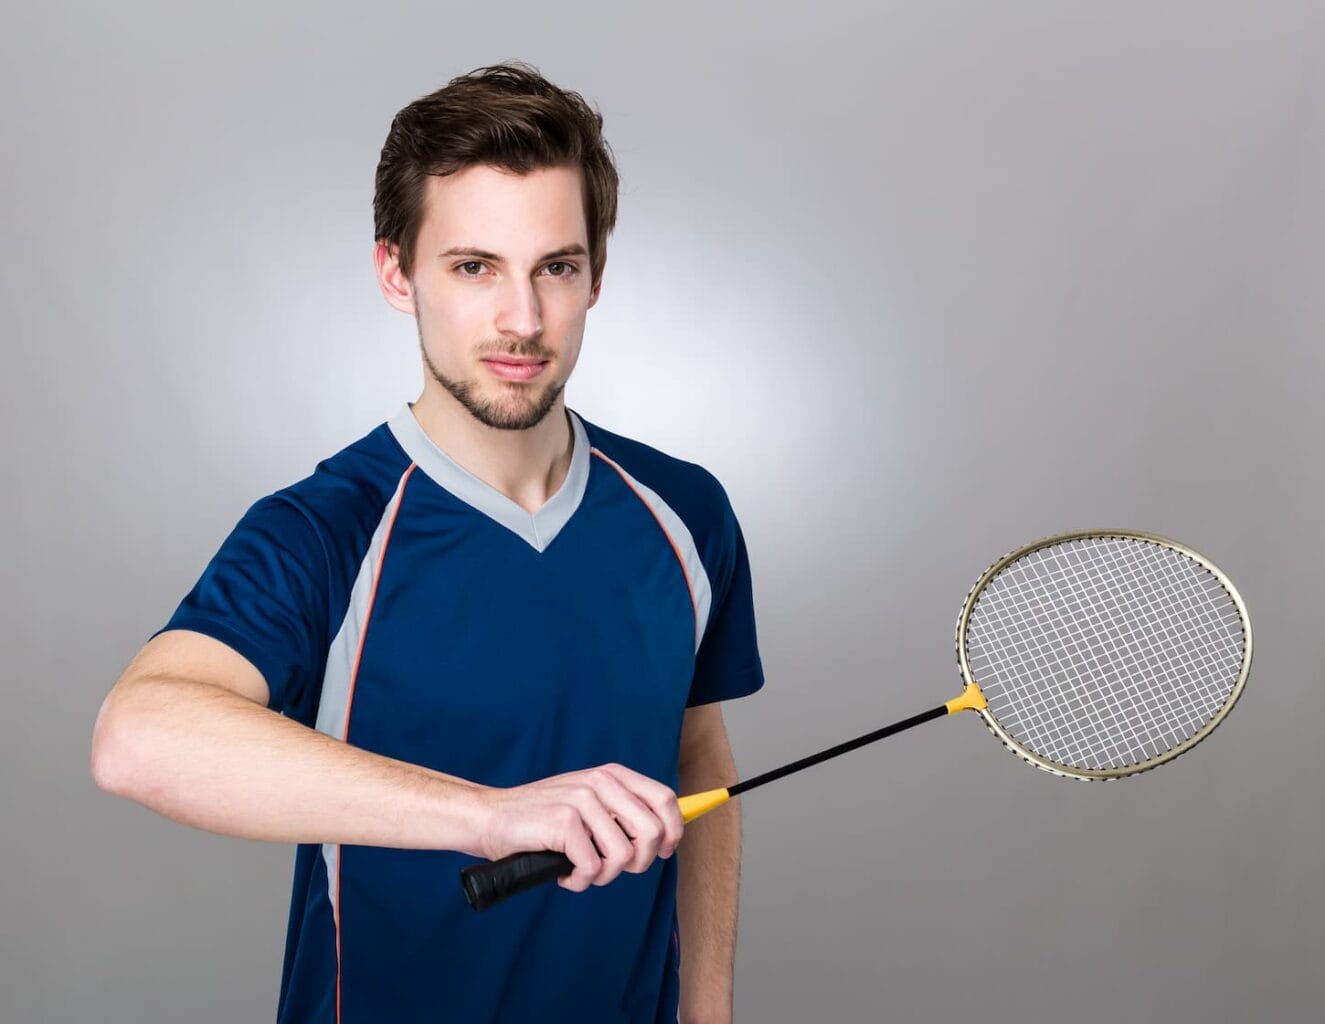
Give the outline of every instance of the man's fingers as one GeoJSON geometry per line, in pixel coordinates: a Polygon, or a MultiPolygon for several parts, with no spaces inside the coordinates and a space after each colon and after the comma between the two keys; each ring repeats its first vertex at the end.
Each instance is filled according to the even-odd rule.
{"type": "Polygon", "coordinates": [[[657,781],[618,764],[608,764],[601,767],[641,800],[662,825],[663,831],[658,850],[658,856],[668,857],[672,854],[682,839],[685,823],[680,811],[676,795],[672,790],[657,781]]]}
{"type": "Polygon", "coordinates": [[[660,845],[659,856],[670,857],[680,843],[684,833],[685,823],[675,794],[669,790],[654,803],[650,805],[663,827],[663,835],[660,845]]]}
{"type": "Polygon", "coordinates": [[[618,876],[634,857],[634,848],[629,838],[605,807],[597,792],[586,786],[573,797],[573,804],[580,813],[591,837],[601,856],[602,864],[593,882],[597,885],[605,885],[618,876]]]}
{"type": "Polygon", "coordinates": [[[582,821],[580,814],[574,808],[566,807],[573,821],[562,822],[565,845],[564,853],[574,866],[571,874],[558,879],[558,884],[572,891],[582,892],[592,885],[602,868],[602,859],[582,821]]]}
{"type": "Polygon", "coordinates": [[[561,848],[574,867],[571,873],[557,881],[562,887],[579,893],[592,885],[607,885],[623,871],[640,874],[648,869],[656,857],[671,857],[680,841],[685,826],[673,790],[620,764],[609,764],[530,784],[527,791],[532,798],[537,791],[544,810],[552,812],[552,817],[542,819],[557,835],[547,837],[548,848],[561,848]]]}
{"type": "Polygon", "coordinates": [[[635,873],[641,873],[647,869],[657,855],[664,838],[665,827],[652,808],[609,773],[604,773],[597,784],[597,790],[606,808],[617,820],[619,826],[633,843],[633,855],[625,870],[635,873]]]}

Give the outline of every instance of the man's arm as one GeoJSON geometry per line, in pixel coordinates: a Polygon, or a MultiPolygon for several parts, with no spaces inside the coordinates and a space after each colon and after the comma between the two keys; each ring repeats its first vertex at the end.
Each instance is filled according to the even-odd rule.
{"type": "Polygon", "coordinates": [[[577,869],[558,883],[576,891],[612,880],[622,871],[643,872],[657,855],[670,856],[683,829],[674,794],[663,785],[617,765],[606,765],[507,789],[492,788],[351,746],[268,709],[267,681],[248,660],[221,642],[197,632],[173,629],[153,638],[131,663],[104,702],[94,728],[91,771],[99,788],[136,801],[175,821],[227,835],[278,842],[327,843],[455,850],[494,859],[517,850],[563,850],[577,869]],[[616,815],[636,838],[635,846],[612,816],[616,815]]]}
{"type": "MultiPolygon", "coordinates": [[[[740,857],[740,814],[738,797],[688,824],[678,863],[678,910],[681,946],[681,980],[680,1021],[684,1024],[705,1024],[732,1021],[732,991],[740,857]]],[[[736,770],[718,702],[687,709],[683,724],[680,757],[679,790],[685,794],[727,787],[736,782],[736,770]]]]}

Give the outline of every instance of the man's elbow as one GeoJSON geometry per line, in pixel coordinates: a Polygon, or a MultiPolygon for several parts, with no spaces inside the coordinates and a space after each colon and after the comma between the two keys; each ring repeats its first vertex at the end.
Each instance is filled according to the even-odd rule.
{"type": "Polygon", "coordinates": [[[118,796],[136,798],[137,782],[141,775],[134,737],[138,731],[133,722],[133,708],[131,702],[123,700],[123,694],[113,690],[104,702],[97,716],[93,730],[90,761],[90,769],[93,782],[103,791],[118,796]]]}

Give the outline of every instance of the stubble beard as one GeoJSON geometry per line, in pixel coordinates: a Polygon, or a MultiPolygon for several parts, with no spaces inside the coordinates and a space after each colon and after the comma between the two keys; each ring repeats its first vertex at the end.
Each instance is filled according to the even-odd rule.
{"type": "MultiPolygon", "coordinates": [[[[536,396],[530,394],[530,384],[503,383],[506,394],[515,400],[503,402],[484,399],[475,394],[477,385],[473,379],[457,380],[448,377],[440,371],[432,361],[423,342],[421,325],[419,331],[420,347],[425,365],[430,376],[445,389],[476,419],[485,425],[496,429],[514,431],[531,429],[543,421],[555,406],[564,389],[564,382],[547,384],[536,396]]],[[[519,345],[515,351],[505,354],[521,356],[541,356],[547,354],[535,343],[519,345]]]]}

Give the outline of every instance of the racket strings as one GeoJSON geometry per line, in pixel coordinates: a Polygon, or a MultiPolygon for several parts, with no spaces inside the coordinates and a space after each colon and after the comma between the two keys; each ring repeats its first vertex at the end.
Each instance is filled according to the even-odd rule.
{"type": "MultiPolygon", "coordinates": [[[[1138,703],[1139,693],[1136,687],[1124,686],[1114,692],[1116,706],[1098,709],[1098,721],[1091,737],[1098,744],[1102,741],[1113,749],[1109,751],[1116,759],[1122,755],[1122,745],[1118,740],[1118,731],[1127,727],[1123,724],[1130,722],[1132,747],[1143,738],[1153,745],[1159,731],[1156,727],[1153,713],[1147,716],[1146,712],[1155,710],[1152,702],[1138,703]],[[1146,732],[1147,724],[1151,728],[1146,732]]],[[[1120,650],[1110,633],[1101,634],[1101,619],[1097,616],[1085,619],[1089,641],[1102,644],[1107,653],[1122,654],[1124,663],[1132,661],[1127,667],[1134,673],[1138,672],[1153,686],[1154,667],[1128,658],[1126,649],[1120,650]]],[[[1126,621],[1129,609],[1109,599],[1111,595],[1105,594],[1104,606],[1114,615],[1114,621],[1106,625],[1115,626],[1119,624],[1117,618],[1119,612],[1123,613],[1124,625],[1134,629],[1139,627],[1143,633],[1155,633],[1146,622],[1126,621]]],[[[1144,588],[1144,583],[1137,581],[1134,574],[1123,567],[1119,575],[1123,581],[1144,588]]],[[[1092,658],[1087,654],[1087,661],[1091,668],[1099,669],[1100,657],[1092,658]]],[[[1164,727],[1170,731],[1182,723],[1170,721],[1164,727]]],[[[1079,755],[1086,744],[1078,742],[1073,745],[1079,755]]],[[[1075,602],[1068,601],[1069,610],[1080,614],[1080,608],[1071,608],[1075,602]]],[[[1112,559],[1111,569],[1119,570],[1116,559],[1112,559]]],[[[1156,752],[1153,748],[1146,752],[1152,754],[1156,752]]],[[[1060,631],[1057,639],[1064,639],[1060,631]]],[[[1082,654],[1078,649],[1070,653],[1082,654]]],[[[1061,565],[1063,558],[1056,559],[1061,565]]]]}
{"type": "MultiPolygon", "coordinates": [[[[1164,733],[1170,734],[1175,728],[1181,731],[1183,723],[1171,719],[1157,724],[1155,712],[1165,710],[1154,706],[1153,700],[1144,700],[1137,686],[1124,684],[1112,694],[1117,700],[1115,706],[1099,709],[1100,719],[1094,738],[1111,746],[1114,757],[1122,757],[1124,744],[1117,742],[1120,737],[1130,740],[1129,746],[1153,744],[1164,733]]],[[[1089,649],[1082,650],[1068,640],[1061,631],[1055,631],[1054,638],[1066,642],[1069,653],[1084,657],[1089,667],[1098,672],[1104,668],[1100,659],[1109,655],[1120,657],[1126,668],[1141,675],[1152,691],[1156,683],[1154,668],[1173,666],[1148,664],[1136,660],[1130,651],[1116,643],[1112,633],[1100,631],[1101,618],[1088,616],[1084,621],[1088,640],[1104,648],[1104,653],[1094,657],[1089,649]]],[[[1125,627],[1138,630],[1151,642],[1158,641],[1153,623],[1138,620],[1130,614],[1134,609],[1111,600],[1113,595],[1106,592],[1101,595],[1105,607],[1115,618],[1108,626],[1119,626],[1118,615],[1125,627]]],[[[1163,599],[1165,594],[1149,585],[1149,581],[1138,578],[1130,566],[1119,565],[1116,558],[1110,558],[1110,568],[1117,572],[1119,581],[1148,593],[1147,597],[1163,599]]],[[[1065,610],[1080,614],[1082,610],[1079,601],[1069,601],[1065,610]]],[[[1062,559],[1056,556],[1057,568],[1063,568],[1062,559]]],[[[1082,754],[1083,743],[1072,744],[1082,754]]],[[[1163,751],[1149,749],[1151,757],[1163,751]]],[[[1162,639],[1169,641],[1175,639],[1170,635],[1162,639]]],[[[1180,712],[1182,706],[1175,706],[1173,710],[1180,712]]]]}
{"type": "MultiPolygon", "coordinates": [[[[1106,730],[1117,732],[1124,722],[1132,721],[1134,733],[1151,726],[1148,737],[1153,743],[1157,730],[1152,713],[1148,720],[1144,711],[1154,706],[1149,702],[1138,707],[1137,688],[1125,686],[1115,692],[1116,706],[1099,709],[1099,721],[1095,739],[1100,740],[1099,731],[1106,730]]],[[[1107,653],[1116,656],[1120,653],[1112,635],[1101,630],[1102,623],[1100,617],[1086,618],[1087,641],[1102,644],[1107,653]]],[[[1123,662],[1133,661],[1125,666],[1134,673],[1139,673],[1152,687],[1155,668],[1172,668],[1171,664],[1153,666],[1127,658],[1127,652],[1123,649],[1123,662]]],[[[1114,615],[1114,621],[1106,624],[1116,628],[1118,612],[1123,612],[1126,621],[1126,608],[1109,599],[1110,595],[1105,594],[1104,606],[1114,615]]],[[[1135,574],[1124,569],[1120,574],[1122,581],[1137,585],[1135,574]]],[[[1143,620],[1139,625],[1142,633],[1154,633],[1143,620]]],[[[1127,628],[1138,629],[1137,621],[1123,622],[1127,628]]],[[[1118,570],[1117,559],[1110,559],[1112,569],[1118,570]]],[[[1089,667],[1098,668],[1099,658],[1087,659],[1096,663],[1089,667]]],[[[1118,755],[1120,745],[1115,741],[1113,754],[1118,755]]],[[[1170,721],[1164,728],[1171,730],[1177,723],[1170,721]]]]}
{"type": "Polygon", "coordinates": [[[1240,674],[1245,644],[1241,612],[1218,578],[1198,561],[1164,546],[1133,538],[1076,538],[1038,549],[1009,564],[984,586],[967,624],[965,640],[970,670],[989,702],[988,710],[1013,739],[1042,758],[1070,767],[1099,770],[1135,765],[1158,757],[1198,733],[1224,706],[1240,674]]]}

